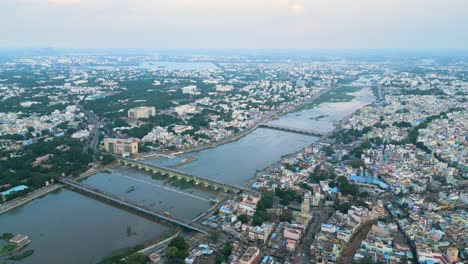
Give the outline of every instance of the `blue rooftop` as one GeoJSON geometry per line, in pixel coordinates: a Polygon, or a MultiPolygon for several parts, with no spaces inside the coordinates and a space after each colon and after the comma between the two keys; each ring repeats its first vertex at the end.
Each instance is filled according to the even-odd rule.
{"type": "Polygon", "coordinates": [[[367,177],[352,175],[350,175],[349,179],[350,181],[354,181],[361,182],[369,184],[377,185],[381,188],[386,189],[388,189],[388,185],[382,181],[376,178],[367,177]]]}
{"type": "Polygon", "coordinates": [[[0,193],[0,195],[5,196],[11,194],[12,192],[21,191],[26,189],[29,188],[28,186],[24,185],[18,185],[20,186],[16,186],[5,191],[0,193]]]}

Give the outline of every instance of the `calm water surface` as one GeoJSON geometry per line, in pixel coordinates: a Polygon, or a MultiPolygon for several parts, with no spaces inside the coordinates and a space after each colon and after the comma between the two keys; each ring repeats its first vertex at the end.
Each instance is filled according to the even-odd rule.
{"type": "Polygon", "coordinates": [[[182,190],[165,183],[161,180],[155,180],[150,177],[148,173],[135,169],[124,167],[112,170],[112,174],[100,173],[86,179],[84,183],[114,194],[121,196],[147,206],[153,207],[159,210],[166,211],[182,219],[189,220],[193,219],[211,207],[210,199],[221,199],[222,193],[216,192],[214,193],[197,189],[192,189],[182,190]]]}
{"type": "MultiPolygon", "coordinates": [[[[193,153],[184,154],[172,159],[149,160],[145,162],[166,166],[172,166],[182,161],[189,156],[196,158],[196,161],[177,167],[177,169],[208,178],[219,180],[233,185],[243,185],[254,176],[255,172],[271,164],[280,159],[282,155],[294,152],[316,141],[316,137],[262,128],[260,128],[240,139],[231,143],[193,153]]],[[[286,114],[271,123],[298,128],[311,129],[324,132],[331,131],[339,121],[347,115],[372,102],[374,98],[371,89],[365,88],[352,94],[356,97],[348,102],[323,103],[311,109],[286,114]]]]}
{"type": "MultiPolygon", "coordinates": [[[[49,264],[62,263],[73,264],[96,263],[113,252],[120,249],[138,245],[155,239],[165,232],[169,232],[170,228],[98,201],[65,189],[61,189],[4,214],[0,215],[0,233],[9,232],[15,234],[19,233],[27,235],[32,239],[32,243],[23,250],[34,249],[34,254],[18,263],[40,264],[45,263],[49,264]]],[[[19,262],[6,262],[10,264],[19,262]]]]}
{"type": "MultiPolygon", "coordinates": [[[[6,232],[27,234],[34,242],[27,247],[35,250],[35,254],[20,263],[94,263],[118,249],[136,245],[156,238],[170,228],[122,210],[70,191],[63,189],[36,200],[0,216],[0,233],[6,232]],[[129,226],[133,235],[128,235],[129,226]]],[[[185,154],[172,159],[151,160],[146,162],[169,166],[179,163],[189,156],[195,157],[196,161],[177,167],[177,169],[205,177],[236,185],[243,185],[259,170],[280,159],[282,155],[296,151],[316,141],[316,137],[261,128],[234,142],[198,152],[185,154]]],[[[110,174],[99,173],[85,180],[85,183],[139,202],[145,205],[169,212],[179,217],[190,220],[209,208],[211,199],[220,199],[222,194],[196,189],[179,190],[160,180],[154,180],[148,173],[128,168],[117,168],[110,174]]],[[[332,130],[337,122],[350,113],[372,102],[374,98],[369,87],[354,93],[355,98],[349,102],[323,103],[311,109],[288,114],[270,122],[292,127],[311,129],[326,132],[332,130]]]]}
{"type": "Polygon", "coordinates": [[[214,179],[234,185],[244,185],[249,179],[253,177],[256,171],[265,167],[281,158],[282,155],[293,152],[317,140],[316,137],[291,133],[269,129],[259,128],[246,136],[234,142],[198,152],[181,155],[173,159],[150,160],[145,162],[168,166],[173,165],[181,161],[188,156],[196,157],[197,160],[177,168],[177,169],[208,178],[214,179]]]}

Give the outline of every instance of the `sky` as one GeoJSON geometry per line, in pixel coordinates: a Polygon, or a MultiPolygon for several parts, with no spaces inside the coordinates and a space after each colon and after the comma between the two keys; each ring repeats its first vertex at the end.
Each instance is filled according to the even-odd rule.
{"type": "Polygon", "coordinates": [[[62,48],[143,48],[238,49],[434,49],[468,49],[468,0],[200,0],[0,0],[0,47],[15,48],[41,47],[62,48]]]}

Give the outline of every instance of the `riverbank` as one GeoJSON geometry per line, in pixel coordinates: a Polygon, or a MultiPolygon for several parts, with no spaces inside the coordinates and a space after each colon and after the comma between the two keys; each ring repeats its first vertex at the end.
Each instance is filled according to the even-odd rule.
{"type": "Polygon", "coordinates": [[[0,257],[8,256],[13,254],[17,252],[22,249],[28,245],[32,242],[29,238],[27,241],[19,245],[14,246],[16,245],[9,244],[0,249],[0,257]]]}
{"type": "MultiPolygon", "coordinates": [[[[360,108],[348,114],[339,120],[338,123],[334,124],[335,127],[317,140],[309,145],[300,149],[300,150],[284,155],[281,159],[256,172],[255,177],[251,178],[244,186],[245,188],[249,188],[261,177],[267,174],[269,174],[278,169],[282,165],[282,160],[293,157],[300,153],[304,151],[305,148],[310,147],[314,147],[321,144],[325,143],[329,138],[331,136],[336,132],[342,130],[342,126],[354,115],[360,112],[362,108],[366,106],[375,102],[375,98],[373,101],[361,106],[360,108]]],[[[364,89],[361,86],[360,89],[364,89]]]]}
{"type": "Polygon", "coordinates": [[[324,94],[328,93],[333,90],[338,88],[338,86],[333,86],[335,87],[330,87],[313,96],[309,99],[297,105],[295,105],[287,109],[278,110],[278,112],[268,113],[266,117],[258,121],[251,126],[242,131],[241,131],[219,141],[216,141],[209,144],[169,154],[176,155],[180,155],[189,153],[196,152],[207,149],[214,148],[218,146],[233,142],[249,134],[257,129],[262,124],[272,120],[281,116],[295,111],[299,108],[304,105],[310,104],[319,98],[324,94]]]}
{"type": "Polygon", "coordinates": [[[197,160],[197,158],[190,156],[188,157],[185,158],[185,159],[178,163],[174,165],[168,166],[171,168],[175,168],[188,164],[197,160]]]}
{"type": "Polygon", "coordinates": [[[0,215],[5,213],[11,210],[21,206],[29,202],[46,195],[47,194],[63,187],[63,185],[59,184],[53,184],[36,190],[32,192],[27,194],[26,196],[20,197],[17,198],[0,205],[0,215]]]}

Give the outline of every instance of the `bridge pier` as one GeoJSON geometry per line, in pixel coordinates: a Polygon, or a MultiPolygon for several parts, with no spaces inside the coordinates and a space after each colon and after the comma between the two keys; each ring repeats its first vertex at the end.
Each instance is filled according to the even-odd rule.
{"type": "Polygon", "coordinates": [[[256,191],[242,187],[231,185],[211,179],[207,179],[184,172],[175,170],[170,168],[163,167],[156,165],[144,163],[139,161],[122,158],[118,158],[118,163],[135,168],[135,167],[141,170],[145,170],[147,172],[151,172],[154,174],[160,174],[167,177],[171,179],[176,178],[179,180],[183,179],[188,182],[193,181],[197,185],[202,186],[216,190],[222,189],[225,193],[230,192],[237,194],[241,192],[256,193],[256,191]]]}
{"type": "Polygon", "coordinates": [[[208,232],[202,227],[193,223],[190,223],[171,215],[153,208],[148,207],[141,205],[136,202],[128,200],[120,196],[115,195],[82,183],[77,182],[70,179],[62,178],[58,180],[58,181],[73,189],[71,190],[77,191],[82,193],[99,199],[112,204],[116,206],[131,210],[136,213],[145,215],[153,218],[172,223],[187,229],[205,234],[208,232]]]}
{"type": "Polygon", "coordinates": [[[320,137],[324,136],[325,133],[317,131],[304,129],[290,127],[277,125],[271,124],[260,124],[259,127],[267,128],[272,129],[294,133],[309,135],[313,136],[320,137]]]}

